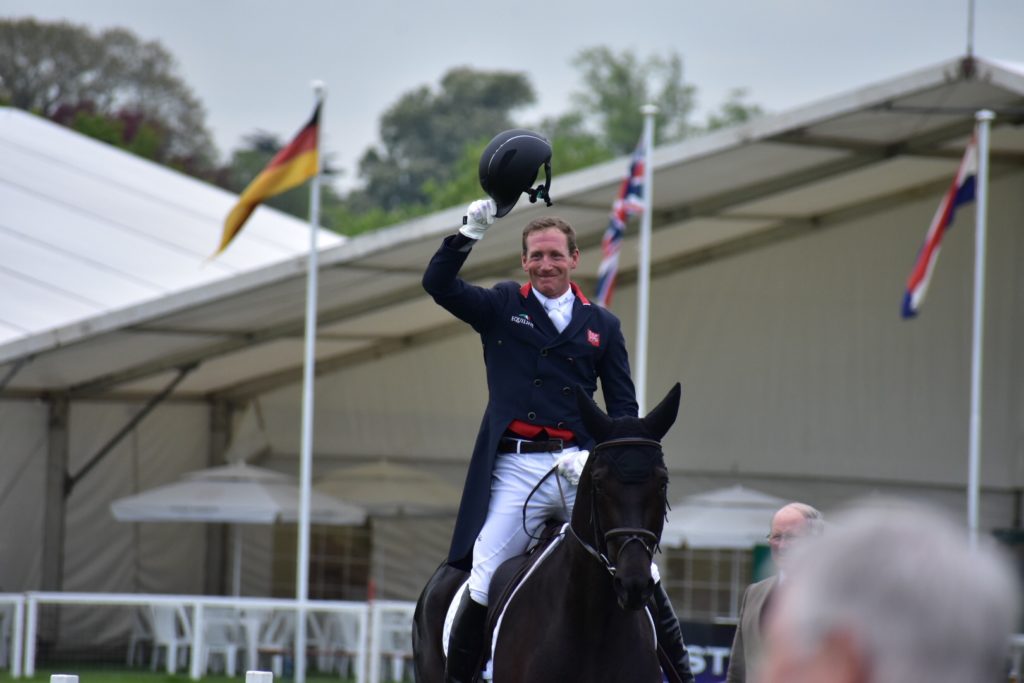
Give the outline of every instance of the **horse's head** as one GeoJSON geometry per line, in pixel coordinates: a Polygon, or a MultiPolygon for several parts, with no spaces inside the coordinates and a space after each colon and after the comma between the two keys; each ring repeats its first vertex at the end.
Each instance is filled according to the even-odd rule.
{"type": "Polygon", "coordinates": [[[651,562],[659,544],[666,512],[668,476],[660,441],[675,421],[679,406],[681,391],[678,382],[645,418],[610,418],[598,408],[591,398],[578,388],[577,397],[584,425],[597,444],[590,456],[580,479],[571,525],[574,533],[588,551],[607,566],[613,577],[613,584],[619,604],[626,609],[640,609],[650,597],[654,584],[651,574],[651,562]]]}

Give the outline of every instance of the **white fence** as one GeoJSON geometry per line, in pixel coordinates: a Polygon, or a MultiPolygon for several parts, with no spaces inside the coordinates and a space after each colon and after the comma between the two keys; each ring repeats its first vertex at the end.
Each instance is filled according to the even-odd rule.
{"type": "Polygon", "coordinates": [[[257,669],[259,654],[270,656],[276,668],[294,652],[294,621],[302,616],[307,620],[309,656],[318,660],[320,669],[336,667],[336,658],[350,661],[357,683],[379,683],[386,672],[389,680],[403,680],[411,655],[411,632],[414,603],[394,601],[354,602],[310,600],[301,605],[296,600],[171,595],[45,592],[28,592],[24,594],[0,594],[0,613],[10,627],[10,669],[12,678],[35,675],[37,632],[41,605],[129,606],[149,611],[153,658],[158,647],[165,647],[167,671],[176,671],[178,654],[188,650],[188,670],[191,680],[199,680],[205,673],[211,656],[223,656],[227,673],[234,673],[234,662],[244,650],[246,669],[257,669]],[[171,633],[155,634],[160,621],[171,633]]]}

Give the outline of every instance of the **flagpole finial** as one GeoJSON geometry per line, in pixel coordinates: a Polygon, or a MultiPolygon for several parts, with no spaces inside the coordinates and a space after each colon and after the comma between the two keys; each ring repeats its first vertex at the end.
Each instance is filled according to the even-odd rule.
{"type": "Polygon", "coordinates": [[[316,78],[315,80],[311,81],[311,88],[313,89],[314,93],[318,100],[323,98],[326,93],[327,88],[325,82],[316,78]]]}
{"type": "Polygon", "coordinates": [[[640,110],[643,115],[648,116],[654,115],[658,113],[659,109],[657,105],[651,103],[647,103],[642,106],[640,110]]]}
{"type": "Polygon", "coordinates": [[[978,122],[986,121],[990,121],[994,120],[995,116],[994,112],[988,109],[983,109],[976,112],[975,117],[978,122]]]}

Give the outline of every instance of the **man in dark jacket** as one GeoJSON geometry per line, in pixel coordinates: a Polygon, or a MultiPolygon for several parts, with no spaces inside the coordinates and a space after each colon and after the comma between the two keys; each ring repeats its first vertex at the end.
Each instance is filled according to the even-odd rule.
{"type": "MultiPolygon", "coordinates": [[[[524,551],[530,539],[523,528],[522,507],[534,485],[554,464],[594,445],[579,418],[573,386],[580,385],[592,396],[599,378],[609,416],[637,416],[638,407],[619,320],[605,309],[591,304],[569,277],[580,261],[573,228],[560,219],[549,217],[534,220],[523,229],[521,264],[530,281],[522,286],[506,281],[487,289],[468,284],[457,276],[472,247],[495,221],[496,205],[489,199],[471,203],[460,233],[446,238],[429,263],[423,278],[424,289],[444,308],[473,327],[481,335],[490,396],[471,459],[448,559],[450,565],[471,571],[468,590],[458,610],[448,651],[447,682],[468,683],[473,680],[482,649],[490,577],[503,561],[524,551]]],[[[670,603],[660,586],[655,592],[658,605],[659,643],[670,655],[682,681],[692,681],[687,653],[670,603]]],[[[531,497],[526,524],[532,528],[562,509],[558,484],[551,480],[531,497]]],[[[575,496],[575,487],[562,485],[570,508],[575,496]]]]}

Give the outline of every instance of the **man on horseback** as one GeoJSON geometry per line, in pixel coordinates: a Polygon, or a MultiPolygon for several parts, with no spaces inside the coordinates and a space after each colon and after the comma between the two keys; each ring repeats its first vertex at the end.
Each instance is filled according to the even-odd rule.
{"type": "MultiPolygon", "coordinates": [[[[473,247],[497,218],[506,215],[523,189],[518,187],[510,204],[480,199],[469,206],[465,223],[457,234],[447,237],[431,260],[422,279],[425,290],[444,308],[471,326],[481,335],[490,396],[472,455],[448,559],[450,565],[470,572],[469,587],[458,609],[451,634],[444,680],[453,683],[470,683],[477,676],[482,656],[490,577],[502,562],[525,551],[531,538],[523,528],[523,506],[535,484],[563,456],[594,445],[579,417],[574,388],[577,384],[593,395],[599,378],[610,417],[637,416],[638,408],[619,320],[607,310],[591,304],[569,277],[580,261],[574,231],[563,219],[548,217],[533,220],[523,229],[521,263],[530,280],[522,286],[506,281],[487,289],[468,284],[457,275],[473,247]]],[[[657,639],[672,661],[679,680],[692,683],[688,655],[673,608],[659,582],[655,590],[657,639]]],[[[562,505],[560,489],[565,490],[565,505],[572,506],[576,488],[564,482],[561,487],[549,479],[530,501],[526,524],[538,524],[562,505]]],[[[527,157],[543,138],[537,136],[518,151],[527,157]]],[[[484,186],[492,196],[501,195],[484,186]]],[[[534,174],[542,159],[533,165],[534,174]]]]}

